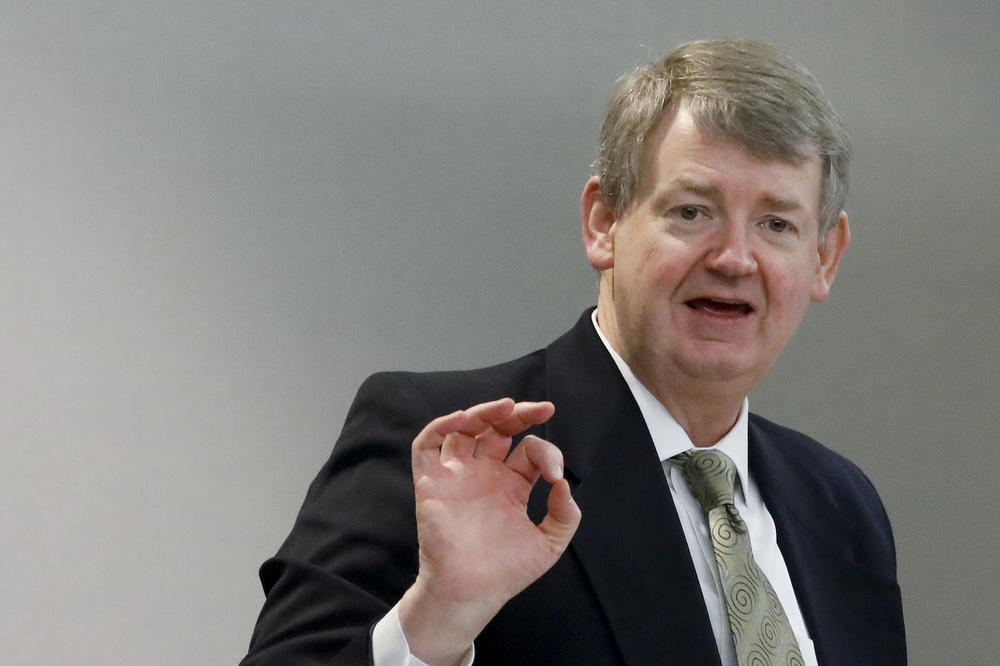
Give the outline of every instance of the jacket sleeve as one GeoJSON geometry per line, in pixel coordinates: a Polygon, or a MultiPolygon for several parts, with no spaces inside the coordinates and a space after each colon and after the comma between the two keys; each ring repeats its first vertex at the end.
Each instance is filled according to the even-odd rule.
{"type": "Polygon", "coordinates": [[[332,454],[312,483],[289,536],[274,557],[263,563],[259,573],[266,597],[243,666],[318,666],[371,664],[371,629],[396,603],[415,578],[418,565],[410,448],[414,436],[436,415],[403,374],[377,374],[368,379],[359,390],[332,454]]]}

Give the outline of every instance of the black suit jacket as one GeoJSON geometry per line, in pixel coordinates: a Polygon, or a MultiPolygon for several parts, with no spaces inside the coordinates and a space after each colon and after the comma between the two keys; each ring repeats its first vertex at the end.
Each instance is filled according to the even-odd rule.
{"type": "MultiPolygon", "coordinates": [[[[418,568],[410,457],[411,440],[431,418],[505,395],[518,400],[550,400],[557,406],[553,419],[533,431],[563,449],[566,474],[584,518],[568,550],[549,572],[509,602],[476,640],[476,664],[601,665],[720,664],[700,587],[658,458],[636,402],[596,334],[587,311],[573,329],[545,349],[499,366],[463,372],[375,374],[360,389],[332,455],[312,484],[290,536],[259,573],[267,596],[244,665],[366,664],[370,659],[370,630],[414,580],[418,568]]],[[[854,464],[805,436],[751,414],[749,429],[749,464],[776,524],[778,541],[821,665],[904,664],[906,659],[900,593],[896,581],[894,544],[887,516],[871,483],[854,464]]],[[[529,512],[535,520],[544,515],[547,486],[541,482],[529,500],[529,512]]]]}

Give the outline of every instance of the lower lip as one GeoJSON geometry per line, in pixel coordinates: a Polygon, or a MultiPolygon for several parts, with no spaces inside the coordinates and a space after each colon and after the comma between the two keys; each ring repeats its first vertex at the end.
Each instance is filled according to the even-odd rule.
{"type": "Polygon", "coordinates": [[[714,310],[687,306],[689,311],[696,316],[698,320],[709,322],[715,324],[730,325],[743,323],[751,319],[754,314],[753,310],[746,312],[731,312],[714,310]]]}

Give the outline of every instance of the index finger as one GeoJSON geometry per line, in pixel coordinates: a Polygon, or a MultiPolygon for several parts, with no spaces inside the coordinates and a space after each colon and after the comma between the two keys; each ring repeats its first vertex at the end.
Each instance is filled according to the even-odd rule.
{"type": "Polygon", "coordinates": [[[516,403],[511,414],[504,419],[492,424],[492,431],[489,435],[479,436],[475,453],[475,457],[488,457],[500,461],[504,460],[510,452],[510,446],[512,437],[533,425],[544,423],[551,417],[555,409],[551,402],[531,402],[525,401],[516,403]]]}
{"type": "Polygon", "coordinates": [[[413,447],[414,451],[440,448],[448,434],[461,433],[472,437],[476,437],[498,424],[508,420],[515,409],[515,402],[509,398],[502,398],[494,401],[478,404],[464,410],[460,410],[434,419],[424,427],[414,440],[413,447]]]}
{"type": "Polygon", "coordinates": [[[493,429],[499,434],[506,437],[510,437],[521,432],[532,425],[536,425],[546,422],[553,414],[555,410],[553,403],[546,401],[537,402],[523,401],[515,404],[512,413],[505,418],[492,424],[493,429]]]}

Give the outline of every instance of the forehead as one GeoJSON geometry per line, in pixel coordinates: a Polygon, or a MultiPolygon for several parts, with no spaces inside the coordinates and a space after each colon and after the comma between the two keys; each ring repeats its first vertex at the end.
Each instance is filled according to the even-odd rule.
{"type": "Polygon", "coordinates": [[[802,160],[790,161],[761,158],[750,149],[726,136],[708,136],[700,130],[684,104],[663,116],[649,136],[643,151],[635,203],[680,182],[698,183],[735,194],[756,194],[773,199],[798,199],[802,206],[818,216],[821,192],[821,161],[815,151],[802,160]]]}

